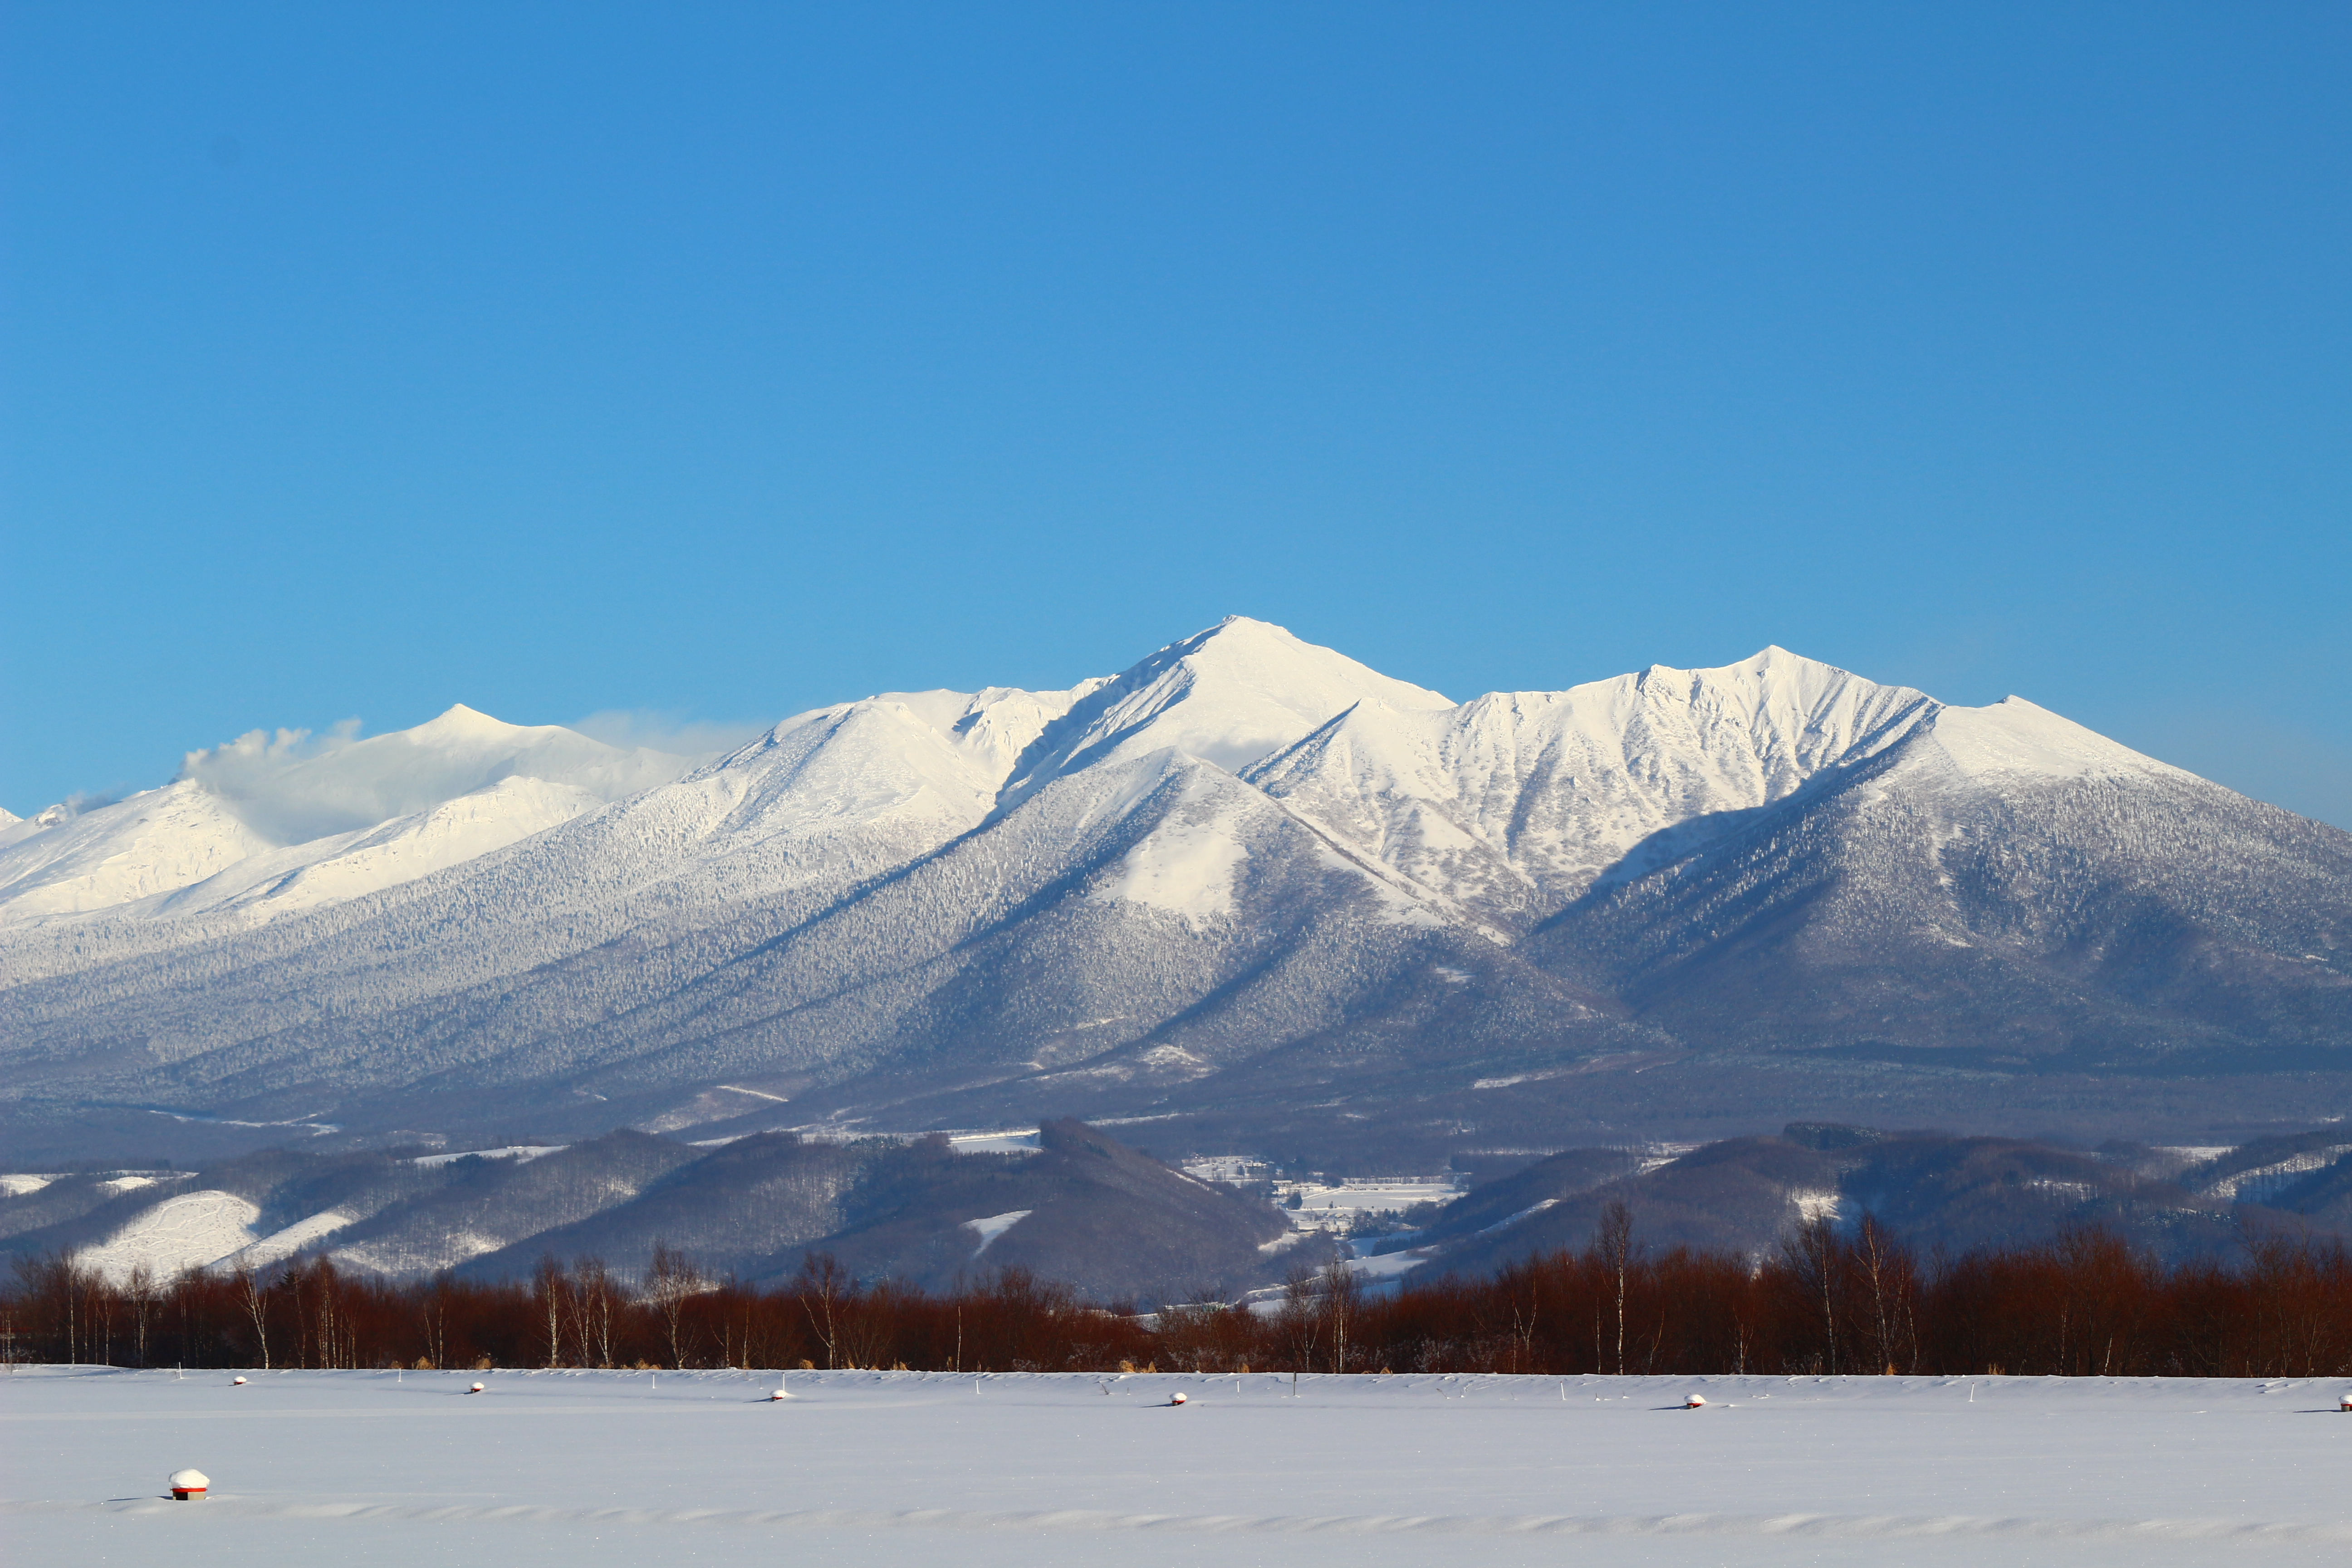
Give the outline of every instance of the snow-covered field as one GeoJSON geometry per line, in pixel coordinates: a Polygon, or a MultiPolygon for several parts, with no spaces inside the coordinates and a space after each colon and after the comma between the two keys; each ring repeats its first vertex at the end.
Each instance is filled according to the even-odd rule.
{"type": "Polygon", "coordinates": [[[2164,1564],[2338,1562],[2352,1544],[2352,1417],[2336,1413],[2343,1383],[1870,1379],[1308,1378],[1294,1399],[1287,1378],[792,1374],[790,1403],[763,1402],[775,1379],[731,1373],[257,1373],[240,1389],[226,1373],[163,1373],[23,1368],[0,1381],[0,1540],[10,1563],[656,1563],[741,1562],[1041,1565],[1550,1563],[2164,1564]],[[209,1472],[215,1495],[201,1504],[162,1500],[164,1477],[184,1465],[209,1472]]]}

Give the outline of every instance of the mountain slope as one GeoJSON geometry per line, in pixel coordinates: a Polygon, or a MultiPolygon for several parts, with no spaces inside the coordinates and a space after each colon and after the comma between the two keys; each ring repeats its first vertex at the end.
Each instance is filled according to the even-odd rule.
{"type": "MultiPolygon", "coordinates": [[[[2152,1253],[2176,1258],[2240,1253],[2245,1231],[2297,1233],[2298,1222],[2287,1211],[2200,1190],[2196,1183],[2149,1175],[2125,1161],[2032,1140],[1817,1126],[1790,1126],[1782,1135],[1729,1139],[1668,1157],[1636,1161],[1624,1150],[1571,1149],[1478,1189],[1445,1209],[1429,1230],[1413,1237],[1423,1270],[1475,1276],[1541,1252],[1587,1249],[1605,1210],[1622,1203],[1632,1214],[1635,1244],[1652,1251],[1685,1246],[1764,1255],[1804,1222],[1829,1219],[1849,1226],[1868,1212],[1922,1255],[1955,1257],[1974,1250],[2037,1244],[2069,1229],[2104,1228],[2152,1253]]],[[[2321,1240],[2333,1238],[2342,1216],[2315,1204],[2307,1210],[2321,1240]]]]}
{"type": "Polygon", "coordinates": [[[1331,650],[1305,642],[1279,626],[1236,616],[1160,651],[1091,691],[1040,735],[1012,769],[1005,805],[1014,805],[1055,778],[1101,763],[1117,763],[1171,748],[1234,773],[1264,758],[1360,702],[1373,701],[1405,711],[1440,711],[1453,705],[1443,696],[1381,675],[1331,650]]]}
{"type": "Polygon", "coordinates": [[[1821,792],[1795,797],[1655,875],[1594,890],[1530,942],[1530,956],[1588,978],[1597,971],[1646,1018],[1695,1044],[1832,1049],[1893,1062],[1920,1048],[1951,1049],[1953,1066],[2149,1073],[2346,1067],[2352,1042],[2352,837],[2153,762],[2014,699],[1989,710],[1946,709],[1821,792]]]}
{"type": "Polygon", "coordinates": [[[1290,1227],[1274,1208],[1173,1171],[1074,1121],[1044,1123],[1034,1156],[951,1153],[939,1139],[887,1155],[843,1195],[845,1227],[775,1261],[770,1277],[790,1275],[805,1251],[829,1252],[856,1276],[908,1279],[930,1288],[950,1288],[1002,1269],[1024,1269],[1042,1279],[1066,1282],[1095,1300],[1216,1299],[1277,1276],[1290,1227]]]}

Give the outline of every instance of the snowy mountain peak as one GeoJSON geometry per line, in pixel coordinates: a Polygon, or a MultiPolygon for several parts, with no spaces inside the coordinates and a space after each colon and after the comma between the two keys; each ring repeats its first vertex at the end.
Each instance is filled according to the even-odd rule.
{"type": "Polygon", "coordinates": [[[1750,657],[1725,666],[1686,668],[1654,664],[1633,679],[1643,686],[1665,691],[1735,693],[1800,703],[1816,702],[1852,687],[1874,691],[1909,689],[1884,687],[1836,666],[1769,645],[1750,657]]]}
{"type": "MultiPolygon", "coordinates": [[[[509,724],[462,703],[455,703],[431,721],[399,733],[414,743],[427,744],[458,740],[499,737],[528,732],[524,727],[509,724]]],[[[542,725],[540,730],[552,729],[542,725]]]]}
{"type": "Polygon", "coordinates": [[[780,752],[798,757],[817,728],[835,750],[858,736],[855,743],[874,750],[880,766],[879,752],[899,752],[896,763],[921,768],[933,765],[915,761],[909,749],[953,756],[991,795],[1003,784],[1014,763],[1049,724],[1068,712],[1072,705],[1105,683],[1098,678],[1058,692],[992,686],[976,693],[943,689],[885,693],[798,714],[777,724],[764,735],[700,770],[697,777],[721,776],[763,762],[780,752]],[[878,714],[890,721],[877,726],[867,721],[878,714]]]}
{"type": "Polygon", "coordinates": [[[1296,741],[1367,699],[1399,710],[1442,711],[1454,706],[1444,696],[1389,677],[1270,623],[1231,616],[1214,626],[1168,646],[1084,696],[1062,720],[1048,727],[1016,766],[1003,806],[1017,803],[1053,778],[1078,768],[1171,748],[1236,773],[1296,741]]]}

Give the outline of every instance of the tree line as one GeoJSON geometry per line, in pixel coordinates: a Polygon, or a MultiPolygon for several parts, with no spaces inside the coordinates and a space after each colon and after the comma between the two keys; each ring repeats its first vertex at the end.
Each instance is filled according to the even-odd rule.
{"type": "Polygon", "coordinates": [[[110,1279],[66,1255],[18,1260],[0,1302],[0,1345],[10,1362],[277,1368],[899,1368],[932,1371],[1621,1373],[1812,1373],[2303,1376],[2352,1374],[2352,1264],[2339,1242],[2249,1233],[2237,1258],[2162,1261],[2099,1228],[2072,1230],[2041,1243],[1927,1259],[1869,1215],[1850,1229],[1822,1221],[1801,1226],[1767,1256],[1643,1247],[1632,1213],[1612,1205],[1586,1248],[1533,1256],[1483,1278],[1443,1278],[1378,1294],[1340,1264],[1298,1272],[1270,1300],[1204,1300],[1139,1313],[1130,1304],[1087,1302],[1068,1288],[1010,1268],[947,1291],[852,1277],[830,1256],[811,1256],[790,1282],[763,1288],[708,1274],[666,1246],[640,1277],[622,1277],[597,1258],[544,1259],[529,1280],[386,1279],[310,1257],[271,1267],[110,1279]]]}

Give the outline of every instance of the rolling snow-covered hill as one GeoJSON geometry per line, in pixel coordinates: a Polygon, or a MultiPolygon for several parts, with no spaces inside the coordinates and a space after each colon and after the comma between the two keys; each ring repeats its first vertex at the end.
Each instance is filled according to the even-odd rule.
{"type": "Polygon", "coordinates": [[[907,1129],[1068,1114],[1166,1120],[1171,1138],[1306,1155],[1373,1145],[1406,1160],[1475,1143],[1558,1147],[1601,1133],[1759,1131],[1790,1119],[2076,1122],[2110,1135],[2224,1122],[2247,1135],[2352,1110],[2352,838],[2135,753],[2021,700],[1966,710],[1774,649],[1717,670],[1653,669],[1556,693],[1494,693],[1457,705],[1262,623],[1235,618],[1070,690],[893,693],[804,713],[703,765],[456,710],[420,729],[277,760],[258,737],[195,758],[176,784],[93,811],[0,826],[0,1133],[26,1152],[226,1146],[300,1127],[337,1138],[426,1130],[569,1140],[623,1123],[711,1136],[814,1122],[907,1129]]]}
{"type": "Polygon", "coordinates": [[[705,1270],[756,1281],[793,1276],[813,1252],[831,1256],[861,1279],[890,1278],[938,1288],[1003,1268],[1067,1283],[1100,1300],[1234,1295],[1332,1256],[1327,1237],[1297,1230],[1266,1200],[1189,1176],[1073,1121],[998,1139],[862,1139],[847,1145],[766,1132],[705,1146],[625,1129],[568,1147],[527,1146],[463,1153],[273,1149],[231,1158],[197,1172],[15,1174],[0,1185],[0,1262],[71,1254],[86,1268],[123,1285],[138,1271],[165,1280],[188,1268],[258,1268],[300,1253],[396,1279],[451,1269],[475,1279],[527,1278],[545,1257],[598,1256],[628,1278],[642,1278],[657,1247],[678,1248],[705,1270]]]}

